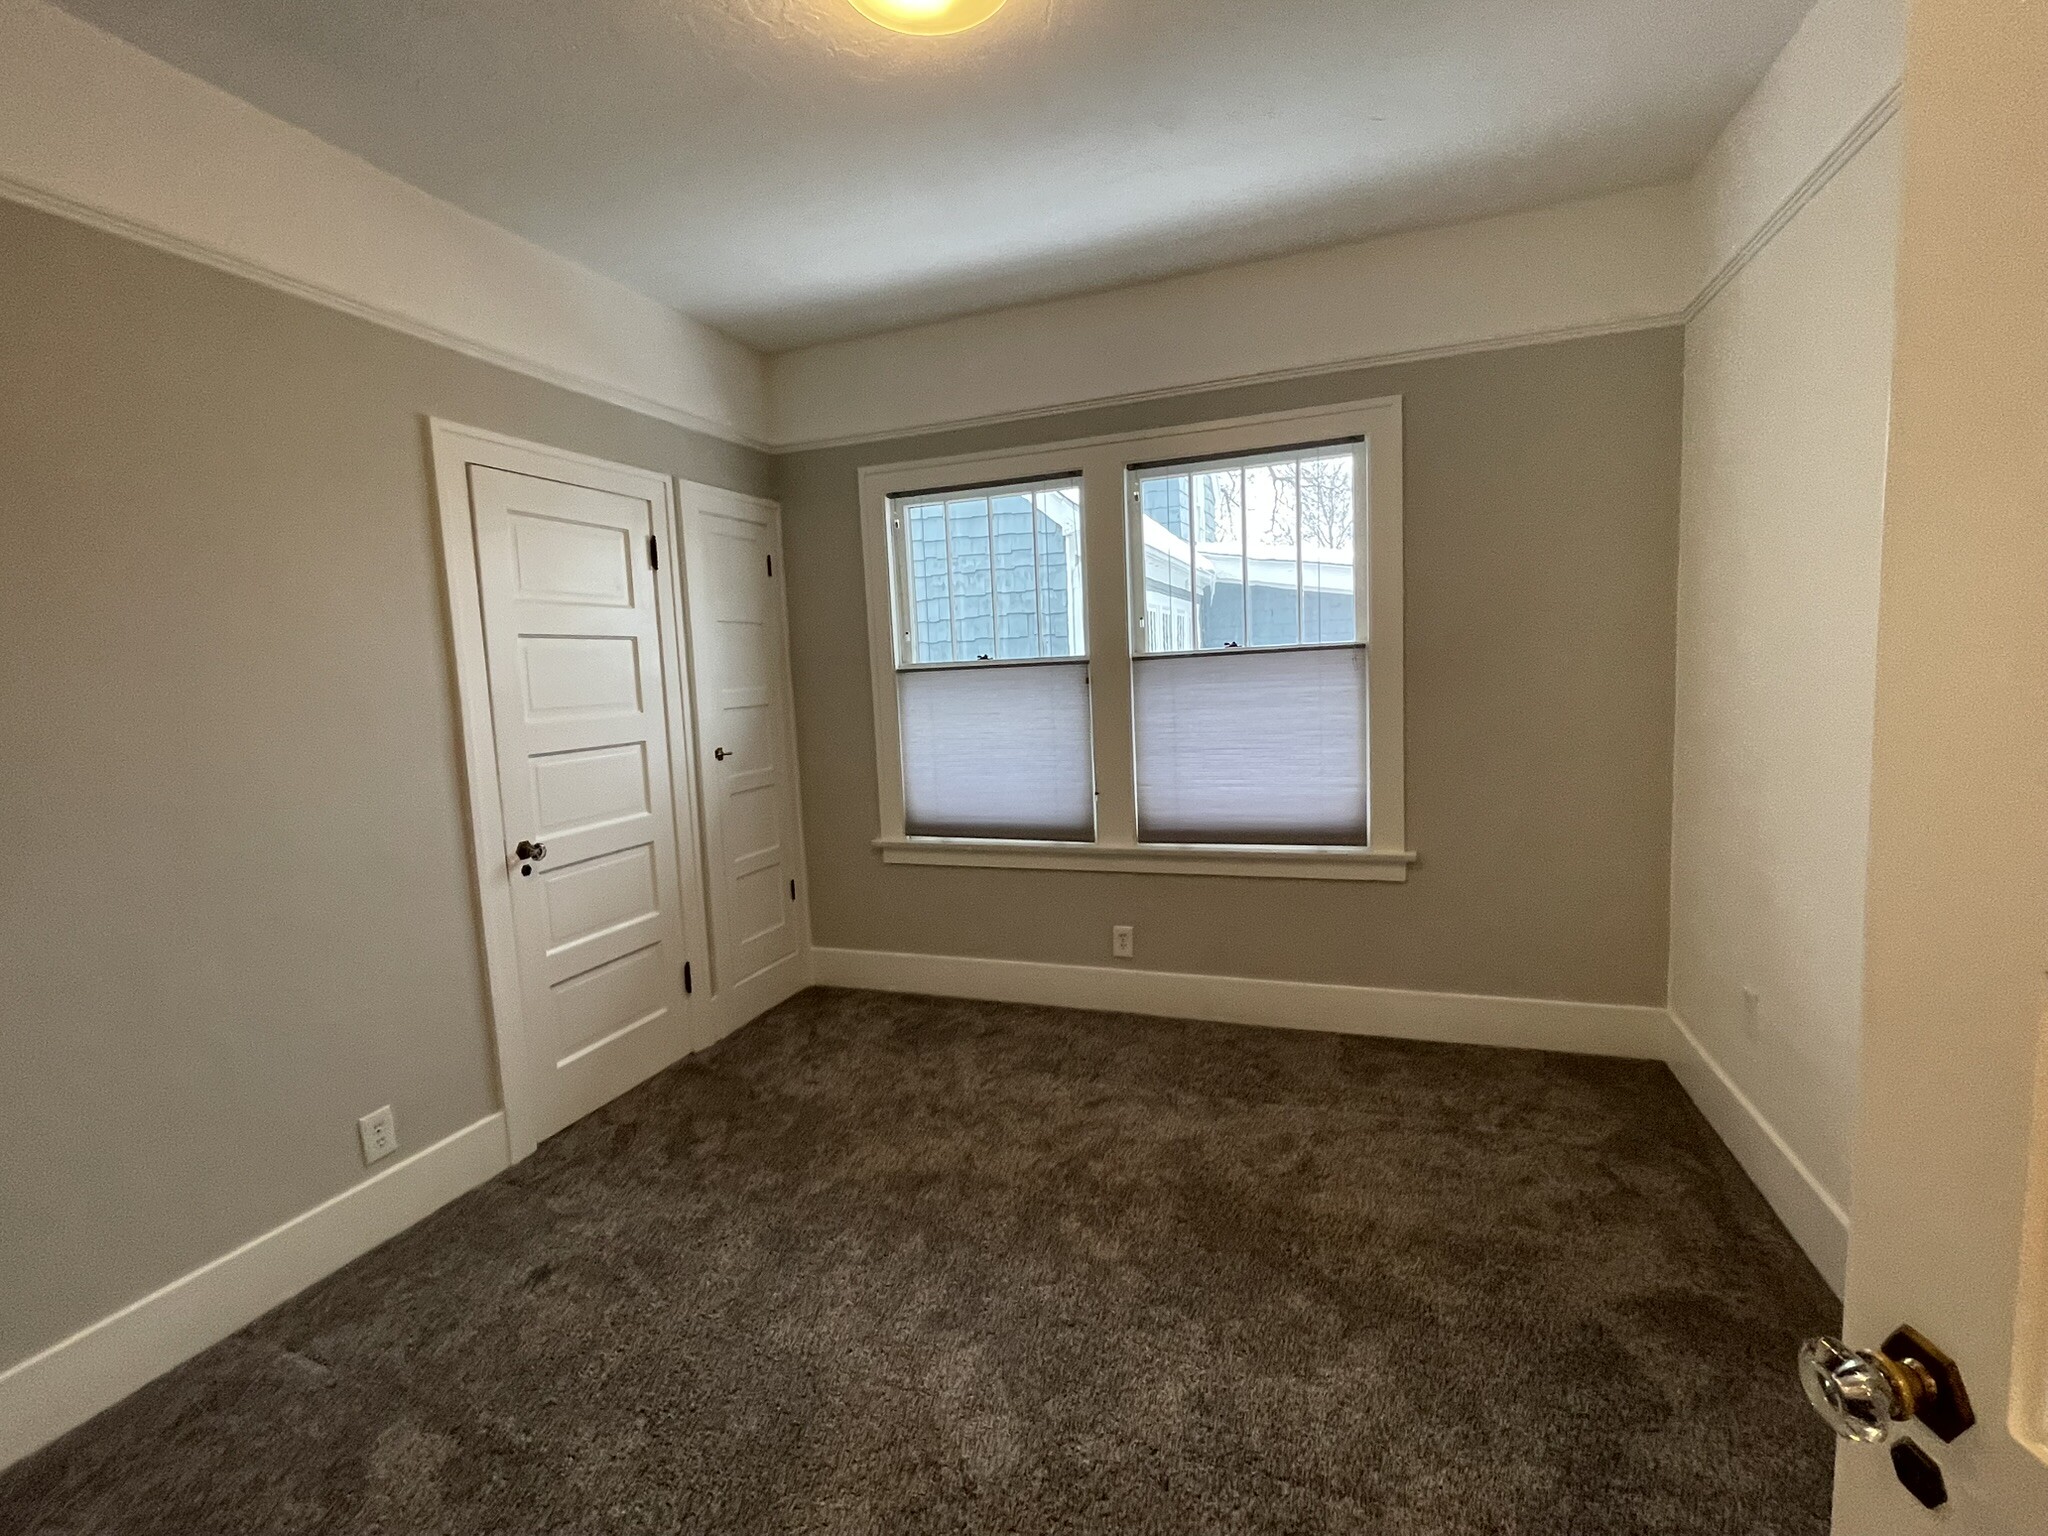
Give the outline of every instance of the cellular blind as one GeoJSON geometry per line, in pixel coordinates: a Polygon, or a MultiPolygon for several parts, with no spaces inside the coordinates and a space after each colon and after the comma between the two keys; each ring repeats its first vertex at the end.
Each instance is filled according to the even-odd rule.
{"type": "Polygon", "coordinates": [[[1094,837],[1092,742],[1086,660],[1011,665],[919,668],[898,674],[907,834],[920,836],[1088,841],[1094,837]]]}
{"type": "Polygon", "coordinates": [[[1068,475],[1030,482],[892,498],[892,516],[899,584],[898,681],[907,836],[1086,841],[1094,837],[1094,803],[1079,480],[1068,475]]]}
{"type": "Polygon", "coordinates": [[[1138,657],[1134,662],[1137,807],[1140,842],[1360,846],[1367,844],[1367,652],[1363,646],[1345,646],[1138,657]]]}
{"type": "Polygon", "coordinates": [[[1368,843],[1367,730],[1369,683],[1359,552],[1365,446],[1337,443],[1146,468],[1137,474],[1131,548],[1141,602],[1133,680],[1138,826],[1140,842],[1362,847],[1368,843]]]}

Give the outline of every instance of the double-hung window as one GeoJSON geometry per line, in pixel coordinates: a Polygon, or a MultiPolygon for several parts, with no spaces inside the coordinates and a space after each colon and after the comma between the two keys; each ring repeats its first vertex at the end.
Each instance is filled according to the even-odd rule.
{"type": "Polygon", "coordinates": [[[901,741],[904,825],[909,836],[1088,841],[1095,830],[1079,480],[1068,478],[910,494],[889,500],[898,623],[893,647],[901,741]]]}
{"type": "Polygon", "coordinates": [[[1131,564],[1137,641],[1133,672],[1137,831],[1140,843],[1359,847],[1368,844],[1368,598],[1359,576],[1357,512],[1369,477],[1364,443],[1344,442],[1133,469],[1131,564]]]}
{"type": "Polygon", "coordinates": [[[860,472],[881,805],[877,843],[888,862],[1401,880],[1407,868],[1402,774],[1400,401],[1394,399],[860,472]]]}

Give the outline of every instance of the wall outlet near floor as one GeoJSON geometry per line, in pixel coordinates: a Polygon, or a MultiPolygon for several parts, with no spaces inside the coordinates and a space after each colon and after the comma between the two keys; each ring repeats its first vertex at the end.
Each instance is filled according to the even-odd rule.
{"type": "Polygon", "coordinates": [[[1753,1040],[1762,1038],[1763,1030],[1760,997],[1756,988],[1744,987],[1741,992],[1743,1026],[1746,1034],[1753,1040]]]}
{"type": "Polygon", "coordinates": [[[1112,958],[1133,959],[1135,950],[1134,927],[1130,925],[1117,925],[1112,927],[1112,958]]]}
{"type": "Polygon", "coordinates": [[[393,1107],[387,1105],[359,1119],[358,1124],[365,1164],[373,1164],[394,1153],[399,1148],[393,1107]]]}

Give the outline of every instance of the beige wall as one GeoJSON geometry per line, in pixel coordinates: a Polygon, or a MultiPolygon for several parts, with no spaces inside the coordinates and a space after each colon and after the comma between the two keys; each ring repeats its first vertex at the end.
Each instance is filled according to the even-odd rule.
{"type": "Polygon", "coordinates": [[[828,946],[1106,964],[1111,923],[1135,923],[1141,966],[1163,970],[1658,1005],[1664,1002],[1681,337],[1670,328],[1226,390],[944,434],[787,455],[777,461],[789,559],[793,655],[816,942],[828,946]],[[1406,399],[1408,824],[1421,860],[1406,884],[1384,885],[884,866],[869,845],[878,817],[855,478],[862,465],[1384,395],[1406,399]]]}
{"type": "Polygon", "coordinates": [[[1899,124],[1895,121],[1864,146],[1687,328],[1673,846],[1671,1000],[1674,1010],[1839,1206],[1847,1206],[1858,1047],[1875,658],[1898,210],[1899,124]],[[1744,988],[1758,994],[1755,1028],[1745,1018],[1744,988]]]}
{"type": "Polygon", "coordinates": [[[444,603],[422,418],[428,413],[747,490],[766,489],[762,456],[562,391],[138,245],[0,201],[0,659],[0,1319],[1,1368],[362,1179],[355,1117],[393,1102],[405,1148],[417,1149],[489,1112],[494,1102],[444,603]]]}

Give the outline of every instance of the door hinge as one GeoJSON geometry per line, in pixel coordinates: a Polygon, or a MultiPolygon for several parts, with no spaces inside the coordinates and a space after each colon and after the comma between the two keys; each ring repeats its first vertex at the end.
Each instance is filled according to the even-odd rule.
{"type": "Polygon", "coordinates": [[[683,970],[683,983],[686,995],[691,994],[693,989],[691,963],[686,960],[683,970]]]}
{"type": "Polygon", "coordinates": [[[772,555],[766,556],[767,574],[772,580],[773,574],[773,560],[772,555]]]}
{"type": "Polygon", "coordinates": [[[647,539],[647,547],[650,569],[659,570],[657,537],[651,533],[647,539]]]}
{"type": "Polygon", "coordinates": [[[790,898],[793,902],[797,899],[797,889],[795,880],[792,879],[789,883],[790,898]]]}

